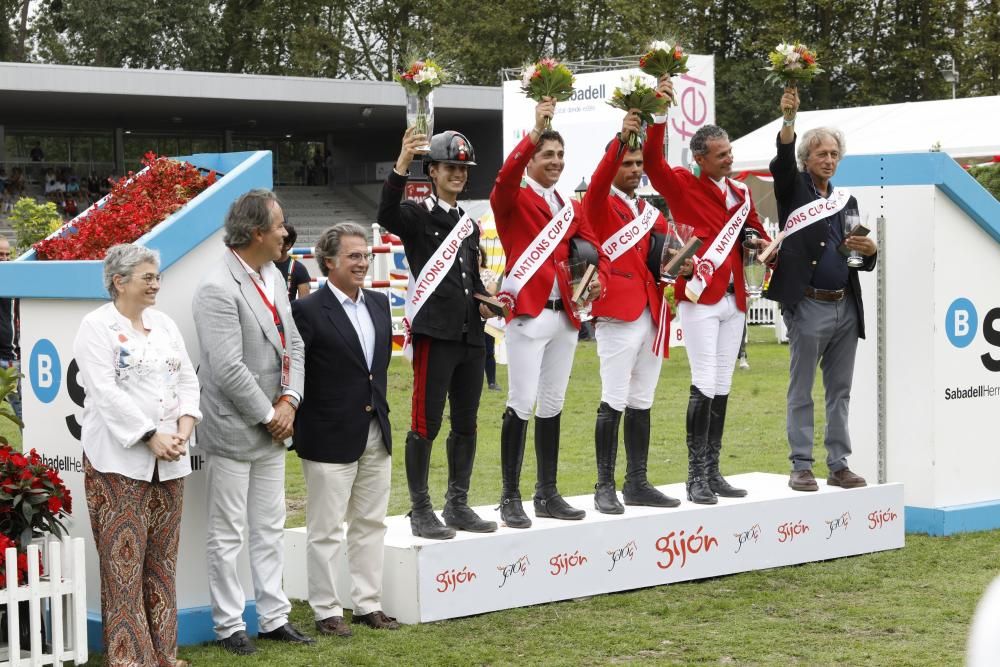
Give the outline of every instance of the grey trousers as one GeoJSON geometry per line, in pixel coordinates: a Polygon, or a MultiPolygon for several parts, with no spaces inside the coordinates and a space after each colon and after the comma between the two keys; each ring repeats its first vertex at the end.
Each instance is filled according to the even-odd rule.
{"type": "Polygon", "coordinates": [[[790,345],[790,375],[787,396],[787,434],[793,471],[812,469],[814,433],[814,406],[812,392],[817,366],[821,367],[825,394],[826,422],[824,441],[827,452],[827,466],[831,473],[847,467],[846,458],[852,453],[848,426],[849,403],[858,338],[858,318],[854,301],[849,295],[838,302],[824,302],[805,297],[790,311],[786,308],[783,314],[790,345]]]}

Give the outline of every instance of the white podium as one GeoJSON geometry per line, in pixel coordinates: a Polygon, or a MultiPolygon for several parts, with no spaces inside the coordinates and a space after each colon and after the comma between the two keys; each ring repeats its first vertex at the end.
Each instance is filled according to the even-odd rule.
{"type": "MultiPolygon", "coordinates": [[[[749,489],[744,499],[722,499],[713,507],[684,502],[674,509],[627,507],[624,515],[604,515],[594,511],[592,495],[567,498],[572,505],[589,510],[584,521],[566,521],[533,518],[533,527],[526,530],[503,528],[489,535],[460,532],[454,540],[436,541],[413,537],[406,516],[387,518],[383,610],[405,623],[426,622],[562,600],[904,547],[903,488],[897,483],[847,490],[820,485],[819,492],[805,493],[789,490],[786,475],[751,473],[729,477],[734,485],[749,489]]],[[[307,585],[305,528],[286,530],[285,590],[292,598],[307,599],[307,585]]],[[[338,565],[338,588],[349,595],[350,585],[345,556],[338,565]]],[[[483,518],[500,520],[494,505],[474,508],[483,518]]],[[[684,498],[684,484],[657,487],[669,495],[684,498]]],[[[532,516],[530,499],[525,510],[532,516]]]]}

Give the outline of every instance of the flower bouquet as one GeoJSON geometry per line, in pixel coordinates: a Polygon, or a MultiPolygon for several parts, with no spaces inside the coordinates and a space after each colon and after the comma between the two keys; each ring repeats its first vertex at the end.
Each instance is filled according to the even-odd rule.
{"type": "MultiPolygon", "coordinates": [[[[529,99],[540,102],[546,97],[554,98],[557,102],[569,100],[573,93],[574,77],[568,67],[551,58],[543,58],[535,63],[526,65],[522,68],[521,81],[521,89],[529,99]]],[[[551,129],[551,119],[546,119],[546,129],[551,129]]]]}
{"type": "MultiPolygon", "coordinates": [[[[394,74],[394,79],[403,86],[407,96],[407,123],[409,127],[414,127],[416,133],[429,136],[433,134],[434,115],[432,91],[446,82],[447,75],[441,66],[431,59],[413,59],[405,70],[394,74]]],[[[430,150],[428,145],[423,149],[430,150]]]]}
{"type": "Polygon", "coordinates": [[[59,537],[67,532],[60,519],[71,514],[73,499],[57,471],[45,464],[38,453],[33,449],[26,455],[14,450],[9,444],[0,444],[0,535],[19,539],[22,545],[27,544],[34,533],[49,533],[59,537]]]}
{"type": "MultiPolygon", "coordinates": [[[[631,75],[623,78],[621,83],[613,92],[611,99],[606,102],[611,106],[626,111],[633,109],[638,110],[640,119],[646,124],[654,123],[654,116],[664,114],[669,103],[669,97],[649,86],[643,76],[631,75]]],[[[632,132],[627,140],[629,151],[637,150],[641,147],[644,137],[632,132]]]]}
{"type": "Polygon", "coordinates": [[[33,246],[39,260],[98,260],[103,258],[108,248],[118,243],[132,243],[145,234],[215,182],[215,171],[204,175],[193,165],[147,153],[141,162],[147,168],[137,174],[130,174],[113,185],[111,192],[106,198],[74,220],[69,230],[64,234],[40,241],[33,246]]]}
{"type": "Polygon", "coordinates": [[[680,44],[672,41],[653,41],[649,46],[648,51],[639,58],[639,67],[641,71],[654,77],[658,81],[663,75],[673,76],[687,73],[689,69],[687,65],[688,57],[680,44]]]}
{"type": "Polygon", "coordinates": [[[809,49],[803,44],[797,43],[781,43],[768,56],[769,66],[764,69],[769,72],[765,80],[766,82],[788,87],[797,87],[799,83],[808,83],[818,74],[825,71],[818,64],[815,51],[809,49]]]}

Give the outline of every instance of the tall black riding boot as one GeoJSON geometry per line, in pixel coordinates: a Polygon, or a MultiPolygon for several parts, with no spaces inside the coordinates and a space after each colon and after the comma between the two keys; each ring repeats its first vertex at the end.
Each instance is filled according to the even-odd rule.
{"type": "Polygon", "coordinates": [[[534,499],[535,516],[569,520],[579,520],[585,517],[585,511],[572,507],[561,497],[556,487],[561,414],[546,418],[535,417],[535,446],[538,468],[538,477],[534,499]]]}
{"type": "Polygon", "coordinates": [[[501,462],[503,485],[499,508],[503,524],[511,528],[530,528],[531,521],[524,512],[519,487],[519,482],[523,460],[528,422],[519,418],[514,410],[508,406],[503,415],[501,433],[501,462]]]}
{"type": "Polygon", "coordinates": [[[623,494],[626,505],[635,505],[659,507],[675,507],[680,505],[680,500],[668,496],[660,492],[647,481],[647,469],[650,435],[650,409],[641,410],[627,407],[625,411],[624,426],[624,443],[627,459],[627,470],[623,487],[623,494]]]}
{"type": "Polygon", "coordinates": [[[747,496],[746,490],[733,487],[725,480],[720,471],[720,461],[722,442],[728,399],[728,395],[716,395],[712,400],[708,436],[708,457],[706,472],[710,488],[717,496],[734,498],[747,496]]]}
{"type": "Polygon", "coordinates": [[[468,505],[468,493],[476,452],[476,435],[461,435],[451,432],[447,440],[447,451],[449,479],[444,508],[442,514],[445,524],[457,530],[481,533],[493,532],[497,530],[497,523],[481,519],[468,505]]]}
{"type": "Polygon", "coordinates": [[[716,504],[717,500],[708,483],[705,471],[708,455],[708,445],[707,441],[711,407],[711,399],[700,392],[693,384],[690,388],[690,394],[686,420],[689,467],[688,478],[686,485],[688,500],[698,504],[716,504]]]}
{"type": "Polygon", "coordinates": [[[594,504],[597,511],[607,514],[624,514],[624,508],[616,495],[615,473],[616,459],[618,447],[619,426],[622,413],[604,402],[601,402],[597,411],[595,430],[595,447],[597,470],[597,481],[595,488],[594,504]]]}
{"type": "Polygon", "coordinates": [[[415,536],[439,540],[450,539],[455,536],[455,530],[442,524],[433,510],[428,489],[428,481],[432,442],[411,431],[407,434],[405,450],[405,463],[408,485],[412,508],[409,514],[412,532],[415,536]]]}

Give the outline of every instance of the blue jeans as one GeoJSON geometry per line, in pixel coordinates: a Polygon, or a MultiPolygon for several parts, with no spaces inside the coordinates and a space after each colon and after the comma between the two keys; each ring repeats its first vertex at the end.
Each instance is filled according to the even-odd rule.
{"type": "MultiPolygon", "coordinates": [[[[21,394],[20,395],[21,387],[20,381],[18,381],[13,392],[6,397],[18,419],[22,419],[21,394]]],[[[0,368],[15,368],[20,370],[20,361],[16,360],[12,360],[0,359],[0,368]]]]}

